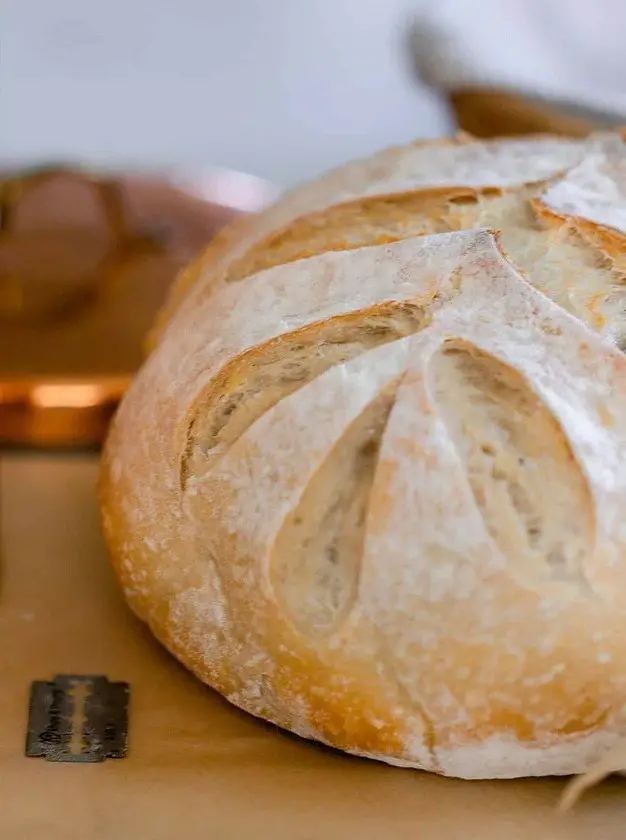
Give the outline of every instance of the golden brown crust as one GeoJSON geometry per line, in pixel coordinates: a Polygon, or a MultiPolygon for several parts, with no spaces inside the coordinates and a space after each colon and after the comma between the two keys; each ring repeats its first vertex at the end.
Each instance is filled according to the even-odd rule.
{"type": "Polygon", "coordinates": [[[147,339],[146,346],[147,350],[151,351],[157,343],[160,336],[188,293],[200,280],[201,276],[206,277],[208,267],[219,262],[238,242],[248,237],[254,229],[255,220],[254,216],[244,215],[230,222],[215,235],[206,249],[179,274],[174,283],[167,300],[160,313],[147,339]]]}
{"type": "Polygon", "coordinates": [[[289,729],[355,753],[455,776],[478,777],[584,772],[623,732],[626,680],[620,618],[626,608],[626,534],[621,523],[626,494],[626,358],[579,321],[615,336],[623,324],[613,290],[619,251],[608,259],[590,239],[584,216],[546,226],[549,193],[591,147],[538,141],[481,148],[471,142],[441,147],[440,171],[423,173],[437,147],[397,151],[347,171],[329,187],[312,186],[277,209],[228,231],[187,278],[189,289],[119,411],[105,450],[101,487],[104,530],[118,575],[132,607],[182,663],[240,707],[289,729]],[[594,296],[599,296],[603,323],[593,324],[594,296]],[[580,317],[575,319],[532,285],[580,317]]]}

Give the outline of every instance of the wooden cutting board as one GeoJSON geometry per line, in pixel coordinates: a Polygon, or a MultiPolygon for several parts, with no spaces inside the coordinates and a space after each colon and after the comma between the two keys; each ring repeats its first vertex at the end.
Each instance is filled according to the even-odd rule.
{"type": "Polygon", "coordinates": [[[95,487],[98,466],[96,454],[2,453],[0,457],[2,585],[0,591],[0,637],[2,641],[2,690],[0,694],[0,836],[17,840],[185,840],[332,840],[550,840],[622,840],[626,835],[626,782],[614,779],[589,793],[573,813],[561,817],[553,810],[564,783],[559,779],[512,782],[461,782],[347,757],[286,735],[235,710],[183,670],[127,611],[111,575],[99,531],[95,487]],[[128,757],[95,764],[68,764],[23,757],[30,681],[50,678],[60,672],[103,675],[130,683],[131,696],[128,757]]]}

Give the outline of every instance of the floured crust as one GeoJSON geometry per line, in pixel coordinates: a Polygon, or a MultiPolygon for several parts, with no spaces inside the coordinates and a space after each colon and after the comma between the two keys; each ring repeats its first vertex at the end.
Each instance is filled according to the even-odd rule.
{"type": "MultiPolygon", "coordinates": [[[[623,154],[623,138],[618,134],[601,134],[584,141],[549,136],[476,142],[466,134],[450,141],[418,143],[386,150],[370,158],[345,165],[319,180],[287,193],[275,206],[258,217],[248,217],[227,228],[180,278],[149,341],[152,347],[179,306],[195,307],[223,283],[237,281],[262,269],[332,250],[340,250],[379,244],[404,238],[472,227],[491,226],[512,233],[511,241],[503,244],[513,262],[533,277],[539,288],[592,327],[620,341],[626,328],[621,319],[624,308],[621,290],[624,281],[621,260],[606,265],[604,238],[578,236],[586,220],[581,217],[573,230],[570,217],[555,215],[537,198],[561,195],[573,176],[609,153],[613,160],[623,154]],[[580,282],[554,276],[550,238],[544,228],[560,229],[560,237],[578,251],[586,272],[580,282]]],[[[609,190],[616,169],[603,176],[609,190]]],[[[591,229],[600,231],[592,212],[591,229]]]]}
{"type": "MultiPolygon", "coordinates": [[[[270,229],[284,209],[252,222],[207,263],[124,400],[106,446],[101,485],[104,529],[116,569],[132,608],[187,667],[242,709],[300,734],[359,755],[466,778],[579,773],[589,768],[625,731],[626,675],[621,617],[626,609],[626,469],[626,357],[532,285],[545,268],[540,258],[525,276],[511,259],[506,236],[485,228],[412,236],[369,247],[341,248],[265,268],[236,283],[219,281],[220,270],[270,229]]],[[[542,182],[575,165],[586,146],[555,141],[541,166],[529,159],[527,171],[542,182]]],[[[552,238],[552,258],[576,273],[577,244],[552,238]]],[[[294,213],[319,211],[316,187],[306,199],[293,199],[294,213]]],[[[356,175],[347,176],[336,194],[354,200],[356,175]]],[[[506,183],[525,181],[521,162],[506,183]]],[[[368,164],[365,180],[373,183],[375,168],[368,164]]],[[[507,201],[507,187],[492,200],[507,201]]]]}
{"type": "Polygon", "coordinates": [[[525,183],[541,181],[569,168],[580,160],[582,148],[580,143],[568,139],[547,137],[534,139],[530,157],[528,141],[498,141],[491,143],[475,143],[467,134],[461,134],[452,140],[417,142],[405,147],[389,148],[370,158],[352,162],[329,172],[326,176],[289,192],[271,208],[259,217],[246,217],[230,225],[215,238],[202,257],[182,275],[152,337],[154,341],[188,293],[193,288],[188,305],[205,296],[219,281],[219,276],[246,251],[298,220],[342,204],[348,204],[374,196],[388,196],[447,187],[514,187],[525,183]]]}

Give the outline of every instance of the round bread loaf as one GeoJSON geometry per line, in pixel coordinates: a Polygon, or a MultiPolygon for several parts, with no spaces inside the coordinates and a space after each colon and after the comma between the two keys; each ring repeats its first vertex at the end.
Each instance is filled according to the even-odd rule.
{"type": "Polygon", "coordinates": [[[480,143],[464,137],[444,143],[410,145],[352,164],[287,195],[266,213],[234,224],[183,276],[152,339],[153,350],[118,411],[105,451],[101,489],[104,529],[113,560],[131,606],[176,657],[236,706],[294,732],[361,756],[465,778],[579,773],[591,767],[626,732],[626,359],[617,346],[626,337],[624,272],[626,268],[626,147],[618,134],[579,141],[546,137],[480,143]]]}

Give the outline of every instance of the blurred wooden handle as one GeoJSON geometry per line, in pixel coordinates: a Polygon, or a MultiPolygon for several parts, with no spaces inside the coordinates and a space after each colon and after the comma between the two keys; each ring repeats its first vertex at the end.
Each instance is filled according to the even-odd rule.
{"type": "Polygon", "coordinates": [[[613,129],[626,123],[626,117],[622,122],[617,116],[578,109],[576,113],[565,105],[531,98],[513,92],[482,88],[469,88],[450,92],[449,96],[452,109],[460,128],[475,136],[484,138],[539,133],[548,133],[573,137],[584,137],[594,131],[613,129]]]}

